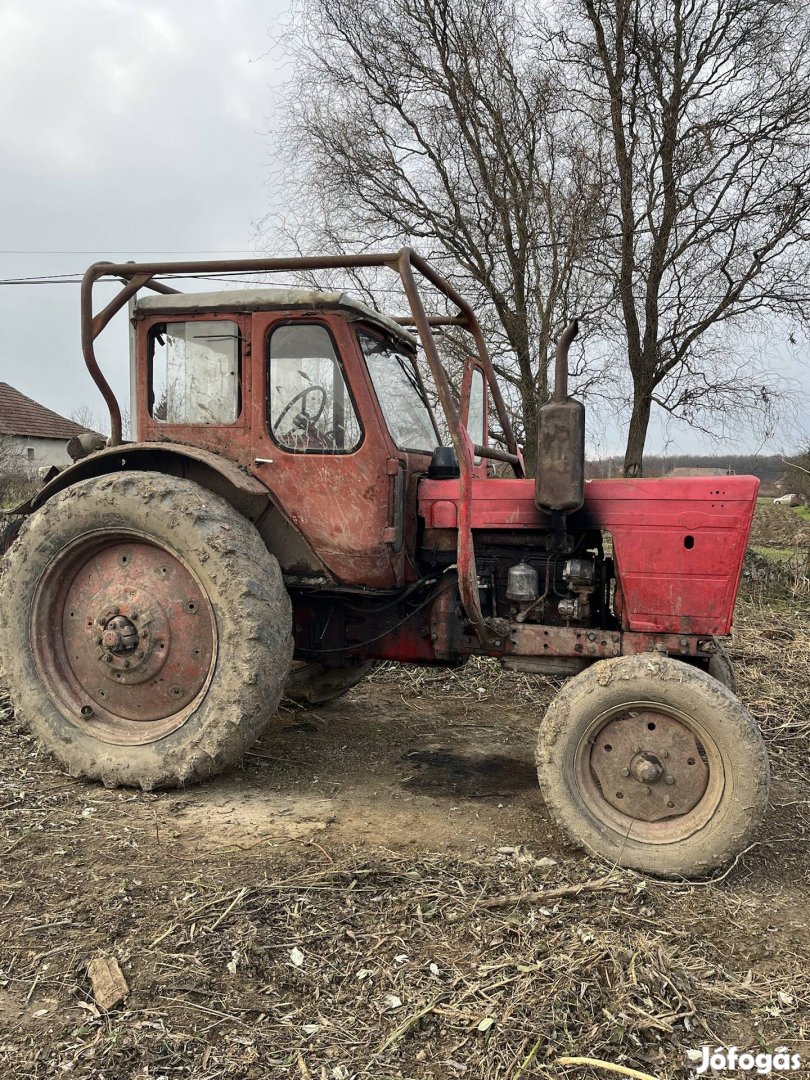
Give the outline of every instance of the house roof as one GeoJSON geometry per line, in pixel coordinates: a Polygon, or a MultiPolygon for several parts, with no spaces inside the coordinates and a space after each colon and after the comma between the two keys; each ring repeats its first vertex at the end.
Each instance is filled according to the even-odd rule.
{"type": "Polygon", "coordinates": [[[21,435],[44,438],[67,439],[85,433],[88,429],[56,413],[24,395],[7,383],[0,382],[0,434],[13,435],[21,435]]]}

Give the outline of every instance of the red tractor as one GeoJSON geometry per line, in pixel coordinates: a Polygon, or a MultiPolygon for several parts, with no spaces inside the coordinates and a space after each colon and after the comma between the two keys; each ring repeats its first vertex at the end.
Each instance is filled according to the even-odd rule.
{"type": "Polygon", "coordinates": [[[536,754],[540,785],[550,811],[576,842],[615,863],[663,875],[705,876],[745,848],[767,805],[768,764],[759,730],[731,689],[731,671],[720,640],[728,634],[759,482],[751,477],[584,480],[584,409],[567,392],[567,352],[577,324],[568,327],[557,350],[555,395],[540,411],[537,479],[527,477],[478,322],[468,303],[426,262],[406,248],[395,254],[221,262],[96,264],[84,276],[81,304],[84,359],[110,410],[112,436],[105,447],[73,446],[75,461],[14,512],[26,520],[6,554],[0,602],[0,648],[11,699],[18,714],[72,775],[149,789],[193,783],[231,766],[267,726],[284,692],[317,703],[346,691],[379,660],[457,666],[473,655],[495,657],[508,669],[570,678],[545,713],[536,754]],[[165,282],[181,275],[317,270],[361,267],[388,268],[400,276],[411,316],[394,320],[341,293],[284,287],[181,294],[165,282]],[[96,361],[93,341],[130,300],[131,382],[135,441],[123,442],[119,405],[96,361]],[[451,387],[433,334],[442,325],[473,339],[459,387],[451,387]],[[118,295],[94,315],[93,286],[100,277],[124,282],[118,295]],[[428,316],[415,272],[445,299],[450,315],[428,316]],[[489,445],[489,407],[494,409],[506,449],[489,445]],[[439,401],[444,425],[437,425],[430,401],[439,401]]]}

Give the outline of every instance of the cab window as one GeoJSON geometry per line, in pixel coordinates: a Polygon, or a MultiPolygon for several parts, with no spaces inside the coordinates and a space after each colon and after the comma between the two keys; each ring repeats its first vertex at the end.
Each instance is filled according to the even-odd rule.
{"type": "Polygon", "coordinates": [[[150,372],[149,402],[152,418],[166,423],[214,425],[232,424],[238,419],[241,409],[240,393],[241,339],[237,323],[227,320],[193,320],[166,323],[152,327],[149,338],[150,372]]]}
{"type": "MultiPolygon", "coordinates": [[[[472,372],[469,397],[467,430],[473,445],[484,446],[486,435],[486,392],[483,372],[477,366],[472,372]]],[[[476,457],[473,463],[480,464],[482,458],[476,457]]]]}
{"type": "Polygon", "coordinates": [[[323,325],[297,323],[280,326],[272,330],[268,340],[267,365],[267,421],[269,430],[277,444],[292,452],[335,454],[348,453],[356,449],[362,440],[362,431],[330,333],[323,325]]]}
{"type": "Polygon", "coordinates": [[[393,440],[399,449],[430,454],[440,443],[413,359],[392,344],[365,332],[359,332],[358,337],[378,400],[393,440]]]}

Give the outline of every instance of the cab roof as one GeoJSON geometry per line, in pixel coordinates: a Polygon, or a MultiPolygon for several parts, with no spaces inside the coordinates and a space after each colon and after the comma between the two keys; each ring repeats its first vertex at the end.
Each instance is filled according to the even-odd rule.
{"type": "Polygon", "coordinates": [[[412,349],[417,348],[417,339],[395,320],[342,292],[332,292],[300,288],[264,288],[164,294],[139,295],[134,302],[134,312],[146,314],[185,314],[191,312],[241,312],[294,309],[298,308],[308,310],[338,309],[346,312],[351,319],[367,321],[394,336],[412,349]]]}

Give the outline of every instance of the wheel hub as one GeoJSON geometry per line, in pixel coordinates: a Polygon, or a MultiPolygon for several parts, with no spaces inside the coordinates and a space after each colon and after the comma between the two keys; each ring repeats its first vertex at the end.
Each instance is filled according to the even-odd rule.
{"type": "Polygon", "coordinates": [[[116,655],[125,655],[136,650],[139,634],[134,622],[124,616],[116,615],[105,624],[102,636],[102,643],[103,647],[116,655]]]}
{"type": "Polygon", "coordinates": [[[677,718],[662,712],[629,710],[616,716],[601,728],[593,740],[590,755],[590,767],[606,802],[623,814],[644,821],[653,822],[690,813],[707,791],[709,771],[694,733],[677,718]]]}
{"type": "Polygon", "coordinates": [[[660,779],[663,772],[663,767],[658,759],[653,754],[638,754],[633,757],[630,767],[630,773],[639,783],[648,784],[654,783],[660,779]]]}
{"type": "Polygon", "coordinates": [[[101,534],[94,545],[66,551],[46,575],[32,614],[34,625],[43,628],[34,635],[37,662],[68,717],[109,742],[139,744],[163,737],[184,722],[210,678],[216,647],[216,626],[213,609],[200,584],[181,559],[160,546],[134,536],[101,534]]]}

